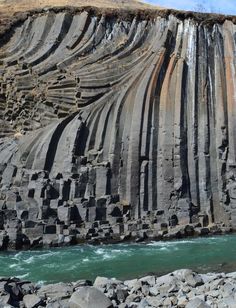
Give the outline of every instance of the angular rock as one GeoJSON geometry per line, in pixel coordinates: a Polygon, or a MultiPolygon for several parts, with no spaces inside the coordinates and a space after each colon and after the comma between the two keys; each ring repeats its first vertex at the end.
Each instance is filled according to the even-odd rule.
{"type": "Polygon", "coordinates": [[[36,295],[34,294],[28,294],[23,297],[23,302],[26,308],[35,308],[41,305],[42,301],[42,299],[36,295]]]}
{"type": "Polygon", "coordinates": [[[204,283],[200,275],[197,274],[190,270],[176,270],[178,271],[173,272],[174,276],[181,280],[181,281],[186,282],[189,286],[194,287],[194,288],[203,284],[204,283]]]}
{"type": "Polygon", "coordinates": [[[89,308],[93,307],[100,308],[109,308],[114,307],[112,303],[102,292],[97,289],[93,287],[81,287],[80,289],[73,293],[70,299],[69,300],[69,307],[72,308],[89,308]]]}
{"type": "Polygon", "coordinates": [[[105,277],[103,277],[98,276],[95,280],[93,285],[95,286],[93,287],[100,288],[105,288],[107,286],[113,285],[117,285],[121,283],[122,283],[122,282],[116,279],[109,279],[105,277]]]}
{"type": "Polygon", "coordinates": [[[45,299],[43,298],[48,297],[53,300],[56,299],[69,298],[73,292],[73,287],[70,285],[63,283],[59,283],[55,284],[51,284],[42,286],[39,290],[37,294],[40,298],[45,299]]]}

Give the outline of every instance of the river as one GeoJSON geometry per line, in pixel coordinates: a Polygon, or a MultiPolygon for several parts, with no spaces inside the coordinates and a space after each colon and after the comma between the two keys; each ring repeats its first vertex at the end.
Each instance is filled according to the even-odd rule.
{"type": "Polygon", "coordinates": [[[92,280],[97,276],[115,277],[119,279],[129,279],[145,275],[149,273],[153,273],[161,275],[177,269],[188,268],[198,271],[202,273],[207,272],[236,271],[236,234],[220,236],[170,241],[166,242],[130,243],[94,246],[88,245],[81,245],[69,247],[15,252],[0,252],[0,276],[15,276],[25,280],[43,283],[67,282],[82,279],[87,279],[92,280]]]}

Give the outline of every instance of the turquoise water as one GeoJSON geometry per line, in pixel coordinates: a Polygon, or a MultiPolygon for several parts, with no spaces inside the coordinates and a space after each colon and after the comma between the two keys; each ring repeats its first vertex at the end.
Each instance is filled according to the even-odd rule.
{"type": "Polygon", "coordinates": [[[17,252],[0,252],[0,276],[14,276],[36,282],[49,283],[62,281],[66,282],[73,281],[80,279],[88,279],[92,280],[97,276],[115,277],[121,279],[129,279],[150,273],[163,274],[181,268],[188,268],[196,270],[200,272],[218,271],[236,271],[236,235],[228,235],[205,238],[189,239],[176,241],[162,242],[154,242],[139,244],[131,243],[96,246],[84,245],[62,248],[56,248],[48,250],[25,251],[17,252]]]}

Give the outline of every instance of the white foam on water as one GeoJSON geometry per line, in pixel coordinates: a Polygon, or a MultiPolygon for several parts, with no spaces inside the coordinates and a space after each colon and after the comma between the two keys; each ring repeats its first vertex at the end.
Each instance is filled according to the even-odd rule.
{"type": "Polygon", "coordinates": [[[43,267],[51,269],[58,268],[59,266],[59,270],[61,268],[60,264],[56,262],[50,262],[52,263],[44,264],[43,267]]]}
{"type": "Polygon", "coordinates": [[[113,258],[119,258],[132,256],[135,251],[136,253],[136,250],[135,250],[131,248],[132,249],[112,249],[111,252],[112,256],[113,254],[113,258]]]}
{"type": "Polygon", "coordinates": [[[178,240],[180,241],[176,241],[162,242],[151,242],[147,244],[147,246],[151,246],[164,247],[172,247],[184,244],[193,244],[198,242],[195,240],[178,240]]]}
{"type": "Polygon", "coordinates": [[[94,251],[96,255],[101,256],[102,260],[109,260],[114,259],[123,255],[128,256],[126,255],[132,254],[132,251],[127,249],[113,249],[99,248],[94,251]]]}
{"type": "Polygon", "coordinates": [[[12,259],[14,260],[18,260],[19,261],[20,260],[22,256],[22,252],[17,252],[19,253],[16,253],[12,259]]]}
{"type": "Polygon", "coordinates": [[[52,252],[45,253],[38,255],[37,256],[38,259],[45,260],[49,258],[50,257],[56,256],[57,255],[61,255],[61,253],[60,252],[56,252],[50,251],[52,252]]]}
{"type": "Polygon", "coordinates": [[[72,271],[77,270],[77,264],[75,264],[69,267],[69,266],[64,270],[68,272],[72,271]]]}
{"type": "Polygon", "coordinates": [[[16,276],[16,278],[23,279],[29,276],[29,273],[27,273],[25,274],[16,276]]]}
{"type": "Polygon", "coordinates": [[[124,250],[120,249],[112,249],[111,251],[115,253],[123,253],[127,250],[122,249],[124,250]]]}
{"type": "Polygon", "coordinates": [[[104,254],[102,259],[104,260],[108,260],[116,258],[115,257],[115,256],[111,254],[106,253],[104,254]]]}
{"type": "Polygon", "coordinates": [[[170,251],[170,249],[166,247],[161,247],[160,250],[163,251],[170,251]]]}
{"type": "Polygon", "coordinates": [[[105,249],[101,248],[97,248],[99,249],[95,250],[95,253],[99,255],[101,255],[105,254],[105,249]]]}
{"type": "Polygon", "coordinates": [[[42,286],[47,282],[43,280],[41,280],[37,282],[37,286],[41,287],[42,286]]]}
{"type": "Polygon", "coordinates": [[[90,261],[89,258],[83,258],[82,261],[83,262],[85,263],[90,261]]]}
{"type": "MultiPolygon", "coordinates": [[[[75,246],[70,248],[72,249],[70,250],[82,253],[86,250],[82,247],[78,246],[75,246]]],[[[89,248],[89,245],[88,246],[89,248]]]]}
{"type": "Polygon", "coordinates": [[[34,262],[35,261],[35,257],[33,256],[32,256],[27,259],[23,260],[24,263],[30,264],[34,262]]]}
{"type": "Polygon", "coordinates": [[[123,254],[127,255],[130,251],[131,250],[125,249],[112,249],[111,252],[117,254],[123,254]]]}
{"type": "Polygon", "coordinates": [[[20,264],[14,263],[10,265],[9,264],[9,268],[17,268],[19,265],[20,264]]]}

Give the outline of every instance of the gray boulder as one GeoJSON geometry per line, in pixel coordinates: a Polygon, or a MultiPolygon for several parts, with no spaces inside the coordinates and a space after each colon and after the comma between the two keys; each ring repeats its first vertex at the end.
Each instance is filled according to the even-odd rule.
{"type": "Polygon", "coordinates": [[[36,294],[28,294],[24,296],[23,301],[24,304],[26,308],[35,308],[39,306],[42,302],[42,298],[41,300],[36,294]]]}
{"type": "Polygon", "coordinates": [[[136,290],[141,289],[142,285],[141,281],[137,279],[131,279],[133,280],[128,280],[124,281],[124,285],[126,285],[129,289],[133,289],[136,290]]]}
{"type": "Polygon", "coordinates": [[[46,308],[69,308],[68,299],[59,299],[61,300],[57,300],[51,301],[47,304],[46,308]]]}
{"type": "Polygon", "coordinates": [[[99,288],[104,288],[111,285],[117,285],[122,283],[121,281],[113,278],[109,279],[110,278],[102,277],[98,276],[95,280],[94,283],[94,287],[99,288]]]}
{"type": "Polygon", "coordinates": [[[194,288],[203,284],[204,284],[203,280],[202,280],[201,276],[191,270],[185,269],[181,270],[178,270],[174,272],[173,273],[175,277],[176,277],[183,282],[186,282],[189,286],[194,287],[194,288]]]}
{"type": "Polygon", "coordinates": [[[148,284],[150,286],[154,286],[156,281],[155,276],[146,276],[144,277],[143,277],[139,280],[143,283],[141,284],[148,284]]]}
{"type": "Polygon", "coordinates": [[[38,292],[38,296],[41,298],[43,298],[47,297],[53,300],[56,299],[69,298],[73,292],[73,287],[67,284],[63,283],[56,283],[58,284],[54,284],[46,285],[41,287],[38,292]]]}
{"type": "Polygon", "coordinates": [[[90,308],[94,307],[99,308],[109,308],[113,307],[113,305],[111,301],[99,290],[93,287],[81,287],[80,289],[73,293],[70,299],[69,300],[69,308],[90,308]]]}

